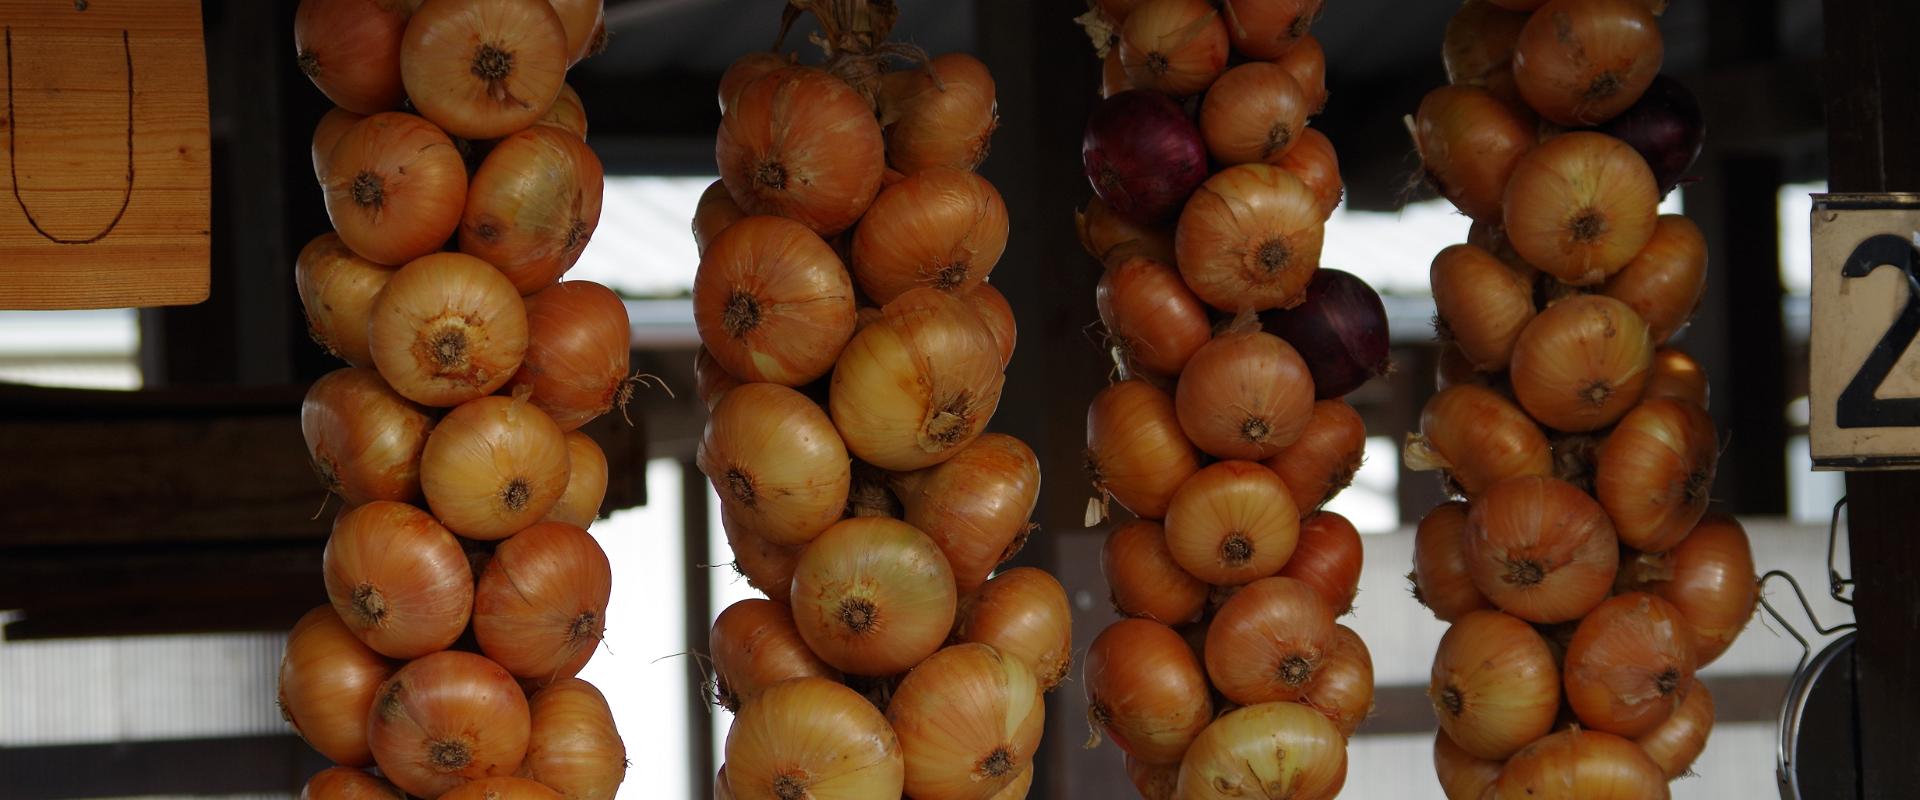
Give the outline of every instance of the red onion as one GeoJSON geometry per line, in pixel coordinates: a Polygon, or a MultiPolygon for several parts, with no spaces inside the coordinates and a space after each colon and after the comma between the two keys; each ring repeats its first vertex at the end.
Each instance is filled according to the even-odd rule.
{"type": "Polygon", "coordinates": [[[1130,90],[1105,99],[1090,116],[1083,140],[1083,168],[1097,195],[1119,214],[1138,223],[1147,224],[1164,221],[1179,211],[1190,194],[1208,177],[1207,150],[1198,127],[1172,98],[1149,90],[1130,90]]]}
{"type": "Polygon", "coordinates": [[[1644,94],[1635,104],[1597,130],[1627,143],[1645,158],[1654,173],[1662,196],[1671,191],[1682,179],[1701,151],[1705,134],[1705,121],[1695,97],[1680,81],[1663,74],[1656,77],[1644,94]]]}
{"type": "Polygon", "coordinates": [[[1387,371],[1389,351],[1388,323],[1381,298],[1364,280],[1342,270],[1319,268],[1306,288],[1305,300],[1294,308],[1263,313],[1263,328],[1292,345],[1307,362],[1315,387],[1316,399],[1323,400],[1343,396],[1387,371]]]}

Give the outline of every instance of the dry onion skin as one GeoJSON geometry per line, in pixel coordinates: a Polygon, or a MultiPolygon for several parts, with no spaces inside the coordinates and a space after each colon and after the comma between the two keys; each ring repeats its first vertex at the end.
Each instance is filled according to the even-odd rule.
{"type": "Polygon", "coordinates": [[[957,603],[952,571],[934,542],[911,525],[881,516],[846,519],[821,534],[802,551],[792,582],[793,611],[797,626],[810,648],[831,666],[853,675],[892,676],[905,671],[939,649],[953,626],[957,603]]]}
{"type": "Polygon", "coordinates": [[[735,560],[731,566],[738,576],[745,579],[751,587],[760,591],[773,600],[783,603],[789,602],[792,580],[802,548],[774,544],[734,519],[731,513],[723,506],[721,512],[722,531],[735,560]]]}
{"type": "Polygon", "coordinates": [[[1600,133],[1579,131],[1556,136],[1534,148],[1516,162],[1502,198],[1502,223],[1515,250],[1526,262],[1573,286],[1586,286],[1600,283],[1626,266],[1654,235],[1659,198],[1658,187],[1647,161],[1628,144],[1600,133]]]}
{"type": "Polygon", "coordinates": [[[719,111],[724,114],[742,89],[762,76],[791,65],[790,58],[778,53],[763,51],[755,51],[742,55],[729,65],[722,75],[717,88],[719,111]]]}
{"type": "Polygon", "coordinates": [[[406,98],[401,76],[401,40],[414,4],[408,0],[301,0],[295,13],[294,28],[297,66],[332,103],[355,113],[370,114],[395,109],[406,98]]]}
{"type": "Polygon", "coordinates": [[[1343,736],[1351,738],[1374,709],[1374,673],[1370,651],[1358,634],[1344,625],[1335,625],[1334,643],[1298,701],[1319,711],[1333,723],[1343,736]]]}
{"type": "Polygon", "coordinates": [[[1456,244],[1441,250],[1432,263],[1430,277],[1441,337],[1452,342],[1476,371],[1497,372],[1506,369],[1520,335],[1535,314],[1532,282],[1483,248],[1470,244],[1456,244]]]}
{"type": "Polygon", "coordinates": [[[1521,31],[1528,19],[1527,14],[1503,8],[1487,0],[1467,0],[1449,21],[1444,34],[1442,54],[1449,81],[1453,85],[1485,88],[1503,101],[1515,105],[1520,103],[1512,66],[1515,48],[1521,31]]]}
{"type": "Polygon", "coordinates": [[[1209,623],[1205,639],[1204,658],[1213,687],[1234,703],[1243,705],[1299,699],[1307,689],[1336,642],[1333,613],[1313,586],[1292,578],[1274,577],[1253,581],[1222,604],[1209,623]]]}
{"type": "Polygon", "coordinates": [[[1566,652],[1565,682],[1568,701],[1584,727],[1632,738],[1652,732],[1683,702],[1697,665],[1691,627],[1678,609],[1658,596],[1632,591],[1609,599],[1590,612],[1578,627],[1566,652]]]}
{"type": "Polygon", "coordinates": [[[1121,356],[1131,367],[1160,375],[1178,375],[1191,357],[1212,338],[1212,324],[1205,305],[1187,288],[1178,271],[1165,262],[1141,254],[1119,258],[1104,270],[1097,287],[1096,300],[1101,319],[1121,356]]]}
{"type": "Polygon", "coordinates": [[[554,126],[533,126],[507,137],[494,146],[471,178],[458,236],[459,251],[484,259],[505,274],[522,294],[532,294],[554,283],[578,261],[597,227],[603,202],[603,167],[594,152],[581,138],[554,126]]]}
{"type": "Polygon", "coordinates": [[[1339,169],[1337,153],[1329,138],[1315,128],[1309,127],[1303,130],[1298,140],[1275,165],[1303,182],[1313,195],[1323,221],[1329,218],[1341,202],[1344,186],[1339,169]]]}
{"type": "Polygon", "coordinates": [[[963,295],[991,334],[1000,355],[1003,367],[1010,362],[1017,343],[1017,325],[1013,310],[1003,294],[989,284],[983,282],[963,295]]]}
{"type": "Polygon", "coordinates": [[[724,749],[726,784],[738,798],[811,798],[815,800],[858,800],[899,797],[904,787],[905,767],[900,741],[881,711],[851,689],[823,678],[804,677],[786,681],[768,688],[755,703],[745,706],[729,728],[724,749]]]}
{"type": "Polygon", "coordinates": [[[1453,743],[1475,759],[1502,760],[1550,731],[1561,707],[1561,678],[1554,654],[1545,639],[1524,621],[1497,611],[1474,611],[1463,616],[1451,626],[1441,640],[1431,671],[1428,695],[1441,728],[1453,743]]]}
{"type": "Polygon", "coordinates": [[[712,409],[697,455],[697,464],[709,479],[726,512],[736,523],[747,525],[760,536],[777,545],[804,545],[839,520],[845,507],[851,483],[850,460],[837,432],[821,408],[799,392],[776,384],[753,383],[728,391],[712,409]]]}
{"type": "Polygon", "coordinates": [[[406,795],[389,783],[360,769],[346,766],[335,766],[317,773],[309,779],[302,789],[299,800],[406,800],[406,795]]]}
{"type": "Polygon", "coordinates": [[[1177,564],[1196,577],[1216,586],[1237,586],[1274,574],[1288,561],[1298,544],[1299,514],[1284,483],[1273,472],[1255,462],[1221,461],[1197,471],[1182,484],[1171,499],[1165,522],[1169,550],[1177,564]]]}
{"type": "Polygon", "coordinates": [[[787,219],[761,216],[743,219],[722,230],[704,251],[693,289],[694,318],[703,343],[726,371],[746,381],[766,381],[791,386],[804,385],[828,373],[855,330],[853,283],[840,258],[826,242],[800,224],[787,219]]]}
{"type": "Polygon", "coordinates": [[[305,613],[290,631],[279,669],[277,702],[281,715],[310,746],[335,764],[364,767],[374,762],[366,738],[366,724],[378,687],[398,666],[361,642],[343,622],[332,607],[323,605],[305,613]]]}
{"type": "Polygon", "coordinates": [[[1718,458],[1718,439],[1713,421],[1702,408],[1672,400],[1645,401],[1625,416],[1600,447],[1594,484],[1596,497],[1612,519],[1621,542],[1642,552],[1665,552],[1683,541],[1705,513],[1718,458]]]}
{"type": "Polygon", "coordinates": [[[1182,760],[1177,786],[1177,796],[1191,800],[1228,800],[1251,797],[1283,797],[1295,800],[1330,800],[1344,785],[1348,766],[1345,739],[1333,723],[1313,709],[1298,703],[1274,702],[1242,707],[1223,714],[1202,732],[1182,760]]]}
{"type": "Polygon", "coordinates": [[[1296,44],[1271,62],[1284,68],[1304,92],[1309,115],[1316,114],[1323,110],[1328,96],[1326,84],[1326,65],[1324,49],[1316,36],[1308,34],[1299,38],[1296,44]]]}
{"type": "Polygon", "coordinates": [[[886,709],[887,718],[899,739],[905,765],[905,790],[911,797],[932,800],[992,800],[1030,766],[1045,726],[1042,693],[1028,664],[984,644],[966,643],[942,649],[914,668],[897,687],[886,709]]]}
{"type": "Polygon", "coordinates": [[[1277,64],[1254,61],[1230,69],[1209,87],[1199,113],[1198,123],[1209,152],[1215,161],[1227,166],[1258,162],[1271,163],[1283,156],[1291,148],[1314,109],[1306,91],[1287,69],[1277,64]]]}
{"type": "Polygon", "coordinates": [[[912,470],[931,466],[951,458],[979,435],[997,407],[1005,377],[992,334],[967,301],[933,288],[910,290],[883,308],[881,318],[861,329],[846,346],[833,372],[829,400],[830,413],[849,450],[862,460],[886,470],[912,470]]]}
{"type": "Polygon", "coordinates": [[[1298,542],[1294,551],[1277,576],[1297,579],[1314,588],[1335,617],[1350,614],[1358,593],[1363,563],[1363,547],[1359,532],[1345,516],[1329,511],[1319,511],[1307,515],[1301,520],[1298,542]]]}
{"type": "Polygon", "coordinates": [[[1430,398],[1422,410],[1420,432],[1408,438],[1405,458],[1414,469],[1442,469],[1460,492],[1470,499],[1508,477],[1552,475],[1553,461],[1546,437],[1527,414],[1502,395],[1479,385],[1465,384],[1449,387],[1430,398]]]}
{"type": "Polygon", "coordinates": [[[1462,86],[1443,86],[1429,92],[1423,99],[1414,118],[1415,139],[1428,179],[1458,210],[1477,220],[1500,220],[1504,190],[1518,160],[1535,145],[1538,135],[1532,123],[1485,89],[1462,86]]]}
{"type": "Polygon", "coordinates": [[[1659,767],[1670,781],[1685,775],[1704,749],[1715,720],[1715,705],[1708,688],[1695,677],[1684,691],[1684,700],[1662,724],[1634,740],[1659,767]]]}
{"type": "Polygon", "coordinates": [[[715,144],[720,174],[734,200],[750,214],[783,216],[798,221],[822,236],[832,236],[848,228],[865,212],[879,190],[884,166],[882,131],[871,108],[852,87],[822,69],[795,66],[778,69],[744,85],[725,108],[715,144]]]}
{"type": "Polygon", "coordinates": [[[1517,89],[1528,105],[1552,122],[1569,127],[1591,126],[1606,122],[1636,103],[1660,71],[1664,53],[1661,32],[1646,0],[1554,0],[1538,8],[1521,31],[1515,45],[1513,68],[1517,89]]]}
{"type": "Polygon", "coordinates": [[[1366,436],[1364,420],[1342,397],[1316,401],[1305,427],[1296,440],[1262,463],[1281,477],[1291,492],[1296,508],[1306,514],[1317,509],[1348,487],[1364,461],[1366,436]]]}
{"type": "Polygon", "coordinates": [[[944,463],[918,471],[893,475],[888,483],[903,507],[901,519],[930,536],[950,564],[958,593],[967,594],[980,587],[997,566],[1012,557],[1024,544],[1033,526],[1029,521],[1036,505],[1041,481],[1040,465],[1034,451],[1018,439],[1002,433],[983,434],[944,463]]]}
{"type": "Polygon", "coordinates": [[[565,436],[568,455],[569,473],[566,489],[542,520],[565,523],[587,529],[599,516],[608,486],[608,463],[603,450],[591,437],[579,431],[570,431],[565,436]]]}
{"type": "Polygon", "coordinates": [[[355,366],[367,367],[373,364],[368,338],[368,322],[376,296],[384,289],[395,270],[360,257],[344,244],[336,233],[331,232],[312,239],[301,251],[296,260],[295,279],[311,338],[326,352],[355,366]]]}
{"type": "Polygon", "coordinates": [[[986,280],[1005,250],[1009,226],[1006,205],[991,183],[970,171],[946,167],[928,167],[882,189],[854,231],[852,245],[852,274],[862,290],[873,302],[884,306],[910,289],[923,286],[956,293],[965,293],[986,280]]]}
{"type": "Polygon", "coordinates": [[[1747,626],[1758,603],[1758,580],[1749,538],[1740,523],[1730,515],[1715,513],[1706,515],[1683,541],[1662,555],[1641,555],[1628,569],[1629,585],[1665,599],[1679,609],[1694,633],[1694,647],[1699,666],[1703,667],[1719,658],[1747,626]]]}
{"type": "Polygon", "coordinates": [[[1465,502],[1448,502],[1435,507],[1420,522],[1416,529],[1412,572],[1409,577],[1415,599],[1431,610],[1438,620],[1456,622],[1473,611],[1494,608],[1474,585],[1469,572],[1464,539],[1469,509],[1465,502]]]}
{"type": "Polygon", "coordinates": [[[467,171],[462,157],[444,131],[418,116],[397,112],[384,112],[362,119],[342,134],[327,158],[327,173],[322,187],[329,219],[344,243],[357,254],[378,264],[400,265],[440,249],[458,227],[468,188],[467,171]]]}
{"type": "Polygon", "coordinates": [[[575,89],[570,85],[563,83],[561,92],[547,114],[534,124],[552,126],[568,132],[584,141],[588,130],[588,121],[583,103],[575,89]]]}
{"type": "Polygon", "coordinates": [[[368,116],[337,107],[325,113],[316,125],[311,141],[311,156],[316,178],[324,188],[331,172],[331,158],[333,149],[351,127],[368,116]]]}
{"type": "Polygon", "coordinates": [[[610,562],[596,540],[582,528],[563,523],[545,522],[533,525],[501,543],[478,578],[474,604],[473,631],[482,652],[511,673],[539,687],[576,674],[589,662],[604,635],[612,581],[610,562]]]}
{"type": "Polygon", "coordinates": [[[348,511],[337,518],[323,555],[323,575],[330,602],[343,623],[373,650],[392,658],[416,658],[448,647],[465,631],[472,611],[474,581],[469,562],[456,538],[424,511],[401,503],[376,500],[348,511]]]}
{"type": "Polygon", "coordinates": [[[934,58],[923,67],[888,73],[882,77],[879,101],[883,118],[890,120],[884,129],[887,164],[908,175],[936,166],[972,171],[986,159],[998,120],[995,82],[987,67],[975,57],[964,53],[947,53],[934,58]]]}
{"type": "Polygon", "coordinates": [[[526,311],[517,289],[497,270],[479,258],[457,253],[437,253],[416,259],[395,273],[373,304],[369,332],[372,358],[382,377],[399,393],[428,406],[451,407],[489,394],[506,384],[521,365],[530,339],[526,311]]]}
{"type": "Polygon", "coordinates": [[[1175,262],[1174,232],[1162,226],[1148,226],[1137,223],[1116,212],[1096,194],[1089,199],[1086,207],[1076,213],[1076,227],[1083,247],[1089,255],[1110,266],[1133,256],[1141,256],[1169,265],[1175,262]]]}
{"type": "Polygon", "coordinates": [[[1064,589],[1054,576],[1034,567],[1017,567],[999,573],[961,601],[951,639],[956,642],[975,642],[991,646],[1003,656],[1019,660],[1032,671],[1042,692],[1052,691],[1069,673],[1072,657],[1071,609],[1064,589]]]}
{"type": "Polygon", "coordinates": [[[1435,772],[1447,800],[1479,800],[1498,778],[1503,765],[1501,761],[1478,758],[1466,752],[1451,740],[1445,730],[1436,730],[1433,759],[1435,772]]]}
{"type": "Polygon", "coordinates": [[[522,399],[493,396],[465,403],[442,419],[429,437],[422,459],[422,490],[433,513],[451,530],[469,539],[496,540],[510,536],[543,518],[565,492],[570,472],[570,456],[564,434],[545,414],[522,399]]]}
{"type": "Polygon", "coordinates": [[[421,456],[434,422],[425,409],[396,393],[371,369],[350,366],[327,374],[311,385],[301,405],[301,426],[314,470],[328,489],[353,506],[376,500],[409,501],[419,497],[421,456]]]}
{"type": "Polygon", "coordinates": [[[1198,454],[1181,429],[1173,397],[1145,381],[1136,379],[1114,383],[1095,396],[1088,410],[1086,467],[1095,490],[1143,519],[1164,519],[1176,491],[1200,468],[1198,454]]]}
{"type": "Polygon", "coordinates": [[[1319,266],[1325,217],[1320,200],[1305,182],[1283,168],[1266,164],[1244,164],[1219,171],[1196,190],[1180,213],[1175,242],[1178,268],[1194,293],[1213,307],[1230,312],[1293,307],[1303,301],[1308,283],[1319,266]]]}
{"type": "Polygon", "coordinates": [[[1214,715],[1206,674],[1195,655],[1178,633],[1162,624],[1142,619],[1124,619],[1109,626],[1096,637],[1085,657],[1083,672],[1093,744],[1104,731],[1130,757],[1147,764],[1164,766],[1178,763],[1214,715]]]}
{"type": "Polygon", "coordinates": [[[788,679],[804,677],[818,677],[839,682],[841,674],[823,661],[809,649],[796,627],[792,612],[784,603],[758,598],[748,598],[730,605],[715,618],[710,631],[708,647],[713,673],[713,698],[715,703],[736,713],[767,688],[788,679]]]}
{"type": "Polygon", "coordinates": [[[509,382],[508,387],[529,386],[531,404],[547,413],[563,431],[573,431],[618,406],[624,406],[633,389],[628,377],[631,331],[624,301],[608,287],[590,281],[567,281],[546,288],[525,299],[530,341],[521,366],[509,382]]]}
{"type": "Polygon", "coordinates": [[[1652,238],[1632,260],[1601,287],[1602,293],[1624,302],[1648,323],[1652,342],[1663,344],[1685,325],[1704,294],[1708,261],[1704,236],[1696,224],[1683,215],[1667,214],[1658,217],[1652,238]]]}
{"type": "Polygon", "coordinates": [[[1708,408],[1709,384],[1704,371],[1697,362],[1684,352],[1674,348],[1660,348],[1654,353],[1650,376],[1642,394],[1642,401],[1665,398],[1704,408],[1708,408]]]}
{"type": "Polygon", "coordinates": [[[1547,427],[1566,432],[1589,432],[1614,424],[1638,403],[1651,371],[1654,348],[1646,323],[1621,301],[1598,295],[1579,295],[1551,305],[1530,321],[1516,342],[1509,367],[1515,397],[1532,417],[1547,427]]]}
{"type": "Polygon", "coordinates": [[[715,238],[734,223],[749,216],[732,198],[721,180],[716,179],[702,194],[697,203],[692,222],[692,228],[697,252],[703,255],[715,238]]]}
{"type": "Polygon", "coordinates": [[[1618,570],[1619,550],[1613,526],[1597,502],[1570,484],[1551,478],[1529,476],[1509,479],[1494,486],[1473,503],[1465,533],[1468,570],[1476,588],[1502,610],[1536,624],[1566,622],[1584,616],[1607,597],[1618,570]]]}
{"type": "Polygon", "coordinates": [[[1324,0],[1227,0],[1223,5],[1228,21],[1228,28],[1235,49],[1251,58],[1260,59],[1273,59],[1282,57],[1296,49],[1299,44],[1310,37],[1307,31],[1322,12],[1324,0]]]}
{"type": "Polygon", "coordinates": [[[1177,763],[1170,765],[1153,765],[1139,760],[1130,755],[1123,755],[1123,762],[1130,781],[1144,800],[1177,800],[1176,788],[1179,769],[1177,763]]]}
{"type": "Polygon", "coordinates": [[[546,785],[568,800],[612,800],[627,771],[626,750],[606,699],[595,686],[578,678],[565,678],[534,693],[530,699],[531,727],[528,751],[521,770],[522,775],[546,785]]]}
{"type": "Polygon", "coordinates": [[[1199,93],[1212,84],[1225,68],[1229,52],[1228,31],[1219,11],[1205,0],[1146,0],[1129,13],[1119,27],[1118,58],[1132,87],[1152,90],[1176,97],[1199,93]]]}
{"type": "Polygon", "coordinates": [[[1181,568],[1168,550],[1162,525],[1151,520],[1133,520],[1117,525],[1109,532],[1102,549],[1102,570],[1110,589],[1110,600],[1116,612],[1126,616],[1143,618],[1169,625],[1177,625],[1193,620],[1205,608],[1210,587],[1181,568]]]}
{"type": "Polygon", "coordinates": [[[441,800],[563,800],[563,796],[543,783],[527,778],[512,776],[482,778],[465,783],[439,796],[441,800]]]}
{"type": "Polygon", "coordinates": [[[1665,800],[1671,796],[1662,769],[1633,742],[1605,732],[1587,730],[1574,726],[1538,740],[1510,758],[1488,796],[1492,800],[1665,800]]]}
{"type": "Polygon", "coordinates": [[[402,45],[401,69],[408,96],[424,115],[454,135],[470,139],[492,139],[526,128],[544,116],[559,95],[571,60],[562,20],[547,0],[437,0],[421,4],[408,24],[402,45]]]}
{"type": "Polygon", "coordinates": [[[530,739],[531,717],[526,697],[511,675],[482,656],[460,651],[437,652],[407,664],[380,686],[368,728],[368,739],[383,775],[411,796],[436,797],[468,782],[489,777],[514,775],[522,764],[530,739]]]}
{"type": "Polygon", "coordinates": [[[1270,458],[1297,441],[1311,419],[1315,396],[1313,379],[1305,361],[1295,349],[1280,337],[1258,330],[1221,334],[1196,350],[1180,374],[1175,393],[1175,408],[1183,431],[1193,443],[1207,453],[1225,459],[1259,460],[1270,458]]]}

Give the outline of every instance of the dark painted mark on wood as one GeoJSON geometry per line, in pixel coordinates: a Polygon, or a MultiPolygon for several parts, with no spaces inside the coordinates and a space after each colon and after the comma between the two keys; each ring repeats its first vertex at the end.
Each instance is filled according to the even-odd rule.
{"type": "MultiPolygon", "coordinates": [[[[94,235],[80,239],[61,238],[46,231],[34,216],[21,195],[18,177],[16,143],[18,138],[14,104],[14,71],[11,30],[9,25],[4,31],[7,71],[7,103],[6,128],[9,134],[7,145],[12,192],[17,204],[36,233],[50,241],[60,244],[90,244],[102,240],[113,231],[124,216],[129,205],[134,179],[134,76],[128,31],[122,30],[122,40],[127,79],[126,180],[121,204],[113,219],[94,235]]],[[[76,3],[77,10],[87,10],[84,0],[76,3]]]]}

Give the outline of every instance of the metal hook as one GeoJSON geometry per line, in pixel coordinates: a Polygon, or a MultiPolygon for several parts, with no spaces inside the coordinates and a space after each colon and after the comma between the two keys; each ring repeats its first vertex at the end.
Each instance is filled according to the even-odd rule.
{"type": "Polygon", "coordinates": [[[1843,578],[1836,566],[1837,541],[1842,510],[1847,506],[1848,498],[1844,496],[1835,503],[1830,521],[1827,560],[1830,596],[1836,601],[1852,607],[1854,600],[1849,594],[1855,584],[1851,577],[1843,578]]]}
{"type": "Polygon", "coordinates": [[[1788,583],[1815,632],[1822,636],[1828,636],[1840,631],[1853,629],[1856,624],[1851,622],[1828,626],[1823,625],[1819,620],[1802,588],[1792,575],[1784,571],[1775,569],[1763,574],[1758,581],[1761,588],[1759,603],[1802,647],[1803,653],[1795,669],[1796,673],[1804,669],[1813,652],[1811,644],[1770,602],[1764,590],[1767,582],[1778,577],[1788,583]]]}

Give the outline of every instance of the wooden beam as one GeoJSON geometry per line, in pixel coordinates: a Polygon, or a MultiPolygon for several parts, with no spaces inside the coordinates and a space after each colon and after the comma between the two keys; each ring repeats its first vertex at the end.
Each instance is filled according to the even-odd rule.
{"type": "Polygon", "coordinates": [[[293,734],[261,736],[0,748],[0,786],[5,786],[9,800],[62,800],[126,796],[262,794],[295,795],[312,775],[332,765],[293,734]]]}

